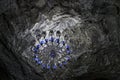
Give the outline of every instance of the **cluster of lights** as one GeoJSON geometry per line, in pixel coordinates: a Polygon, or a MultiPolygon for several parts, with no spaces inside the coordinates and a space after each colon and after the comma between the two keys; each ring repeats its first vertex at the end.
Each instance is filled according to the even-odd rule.
{"type": "Polygon", "coordinates": [[[33,60],[37,63],[35,64],[41,65],[41,68],[46,69],[56,69],[62,67],[67,64],[68,60],[69,62],[71,58],[70,56],[71,52],[72,52],[70,46],[68,44],[69,39],[68,41],[65,35],[64,37],[60,31],[53,32],[55,31],[50,30],[52,31],[45,32],[44,30],[41,34],[42,35],[38,34],[36,35],[36,39],[37,39],[35,44],[34,45],[32,49],[34,57],[34,59],[33,60]]]}

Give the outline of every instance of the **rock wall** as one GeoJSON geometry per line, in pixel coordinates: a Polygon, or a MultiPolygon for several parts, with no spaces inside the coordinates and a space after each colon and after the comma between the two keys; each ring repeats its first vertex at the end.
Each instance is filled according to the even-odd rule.
{"type": "MultiPolygon", "coordinates": [[[[120,27],[119,29],[120,23],[120,1],[118,0],[63,0],[10,0],[1,0],[0,3],[0,69],[0,80],[54,80],[90,80],[118,80],[120,79],[119,74],[120,76],[120,48],[120,27]],[[51,71],[52,70],[43,70],[32,61],[32,59],[27,58],[33,53],[30,53],[29,47],[34,44],[34,38],[31,33],[30,35],[30,30],[34,27],[36,23],[44,21],[46,21],[46,17],[45,16],[51,21],[52,17],[58,13],[62,16],[66,14],[71,16],[72,17],[76,17],[80,18],[80,25],[76,25],[71,27],[68,31],[65,31],[65,33],[69,34],[70,42],[73,52],[73,57],[69,63],[63,68],[51,71]],[[44,17],[42,16],[45,15],[44,17]]],[[[59,21],[62,23],[65,22],[63,17],[63,21],[59,21]]]]}

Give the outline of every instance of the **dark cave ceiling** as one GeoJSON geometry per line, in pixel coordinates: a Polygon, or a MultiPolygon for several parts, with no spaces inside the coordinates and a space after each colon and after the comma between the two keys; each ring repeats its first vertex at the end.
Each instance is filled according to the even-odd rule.
{"type": "Polygon", "coordinates": [[[0,80],[120,80],[120,35],[120,1],[118,0],[33,0],[1,0],[0,3],[0,69],[0,80]]]}

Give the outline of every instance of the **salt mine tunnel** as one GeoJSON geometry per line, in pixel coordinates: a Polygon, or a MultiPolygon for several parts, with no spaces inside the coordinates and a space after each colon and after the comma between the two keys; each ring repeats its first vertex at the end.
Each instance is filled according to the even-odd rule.
{"type": "Polygon", "coordinates": [[[0,0],[0,80],[120,80],[120,11],[120,0],[0,0]]]}

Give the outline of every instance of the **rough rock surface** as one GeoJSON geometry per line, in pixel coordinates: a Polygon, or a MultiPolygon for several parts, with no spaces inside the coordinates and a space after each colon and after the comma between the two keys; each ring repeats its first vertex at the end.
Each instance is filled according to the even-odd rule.
{"type": "Polygon", "coordinates": [[[1,0],[0,3],[0,80],[54,80],[88,80],[120,80],[120,26],[120,1],[118,0],[33,0],[1,0]],[[80,15],[80,17],[82,21],[82,27],[73,28],[73,34],[69,33],[73,36],[71,39],[72,45],[76,52],[77,53],[79,54],[74,61],[70,64],[68,68],[64,69],[58,70],[50,74],[47,72],[40,72],[36,70],[40,70],[39,69],[30,65],[28,61],[22,55],[22,54],[26,48],[32,44],[29,40],[33,40],[33,39],[30,34],[26,36],[22,35],[25,34],[26,30],[28,30],[32,28],[37,21],[41,21],[42,17],[41,19],[42,14],[49,16],[47,17],[51,17],[58,11],[64,12],[67,14],[76,15],[80,15]],[[81,45],[81,41],[85,42],[85,44],[81,45]],[[79,53],[81,53],[82,48],[83,49],[83,53],[81,54],[79,53]]]}

